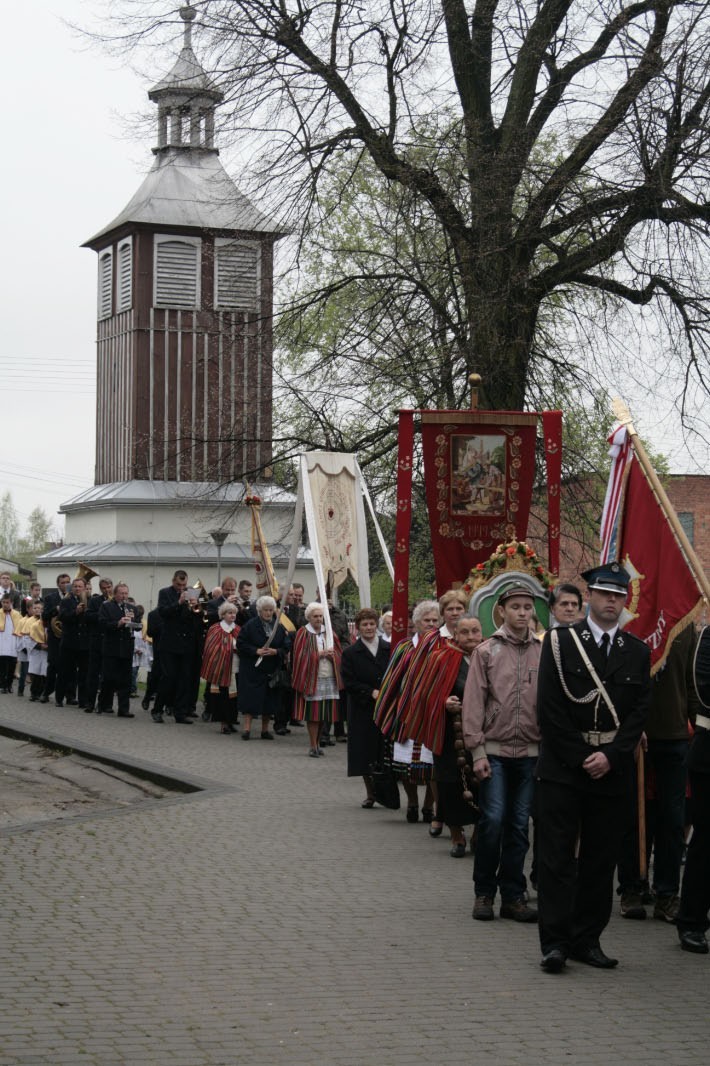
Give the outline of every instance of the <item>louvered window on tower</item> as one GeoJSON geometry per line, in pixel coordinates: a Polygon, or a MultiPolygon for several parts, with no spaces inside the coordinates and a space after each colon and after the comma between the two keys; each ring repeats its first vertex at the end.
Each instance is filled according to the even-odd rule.
{"type": "Polygon", "coordinates": [[[132,239],[129,237],[119,243],[117,251],[117,311],[128,311],[132,306],[132,239]]]}
{"type": "Polygon", "coordinates": [[[248,311],[258,311],[260,280],[260,245],[256,242],[236,241],[225,239],[217,239],[215,243],[215,307],[248,311]]]}
{"type": "Polygon", "coordinates": [[[201,243],[200,238],[161,236],[156,235],[154,239],[155,243],[155,263],[154,306],[174,308],[198,308],[200,299],[200,257],[201,243]]]}
{"type": "Polygon", "coordinates": [[[99,254],[98,269],[98,318],[103,319],[111,316],[112,312],[113,249],[107,249],[99,254]]]}

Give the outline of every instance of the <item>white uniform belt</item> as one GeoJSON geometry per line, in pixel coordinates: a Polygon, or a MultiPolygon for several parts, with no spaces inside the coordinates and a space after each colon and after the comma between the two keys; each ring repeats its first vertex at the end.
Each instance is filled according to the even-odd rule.
{"type": "Polygon", "coordinates": [[[705,716],[698,714],[696,717],[696,726],[704,729],[710,731],[710,717],[705,716]]]}
{"type": "Polygon", "coordinates": [[[612,742],[619,731],[617,730],[603,732],[597,731],[583,732],[582,735],[583,739],[593,747],[597,747],[603,744],[607,744],[612,742]]]}

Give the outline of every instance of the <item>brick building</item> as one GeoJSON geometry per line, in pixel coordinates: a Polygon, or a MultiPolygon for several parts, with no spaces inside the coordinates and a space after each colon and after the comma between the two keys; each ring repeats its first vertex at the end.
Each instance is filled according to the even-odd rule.
{"type": "MultiPolygon", "coordinates": [[[[562,506],[563,512],[560,548],[560,579],[581,583],[580,574],[598,561],[598,536],[601,514],[602,487],[589,481],[568,482],[562,486],[562,506]]],[[[710,475],[671,475],[664,486],[683,527],[706,573],[710,572],[710,475]]],[[[547,559],[547,532],[543,521],[533,513],[530,518],[528,539],[543,559],[547,559]]]]}

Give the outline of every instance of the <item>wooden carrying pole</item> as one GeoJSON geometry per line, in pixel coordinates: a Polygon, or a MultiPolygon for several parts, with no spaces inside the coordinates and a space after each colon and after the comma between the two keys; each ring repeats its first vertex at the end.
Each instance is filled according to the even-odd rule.
{"type": "Polygon", "coordinates": [[[710,583],[698,558],[656,473],[643,444],[636,431],[627,405],[617,397],[612,404],[612,410],[618,421],[626,427],[636,456],[667,519],[683,553],[701,594],[710,602],[710,583]]]}

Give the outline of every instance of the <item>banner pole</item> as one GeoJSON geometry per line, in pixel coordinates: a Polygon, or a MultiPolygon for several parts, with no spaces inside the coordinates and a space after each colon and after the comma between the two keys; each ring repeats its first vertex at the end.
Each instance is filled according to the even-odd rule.
{"type": "Polygon", "coordinates": [[[698,588],[707,601],[710,602],[710,583],[698,558],[679,520],[672,504],[655,471],[643,444],[634,426],[628,406],[618,397],[612,403],[612,411],[620,423],[626,427],[635,453],[649,483],[685,557],[698,588]]]}

